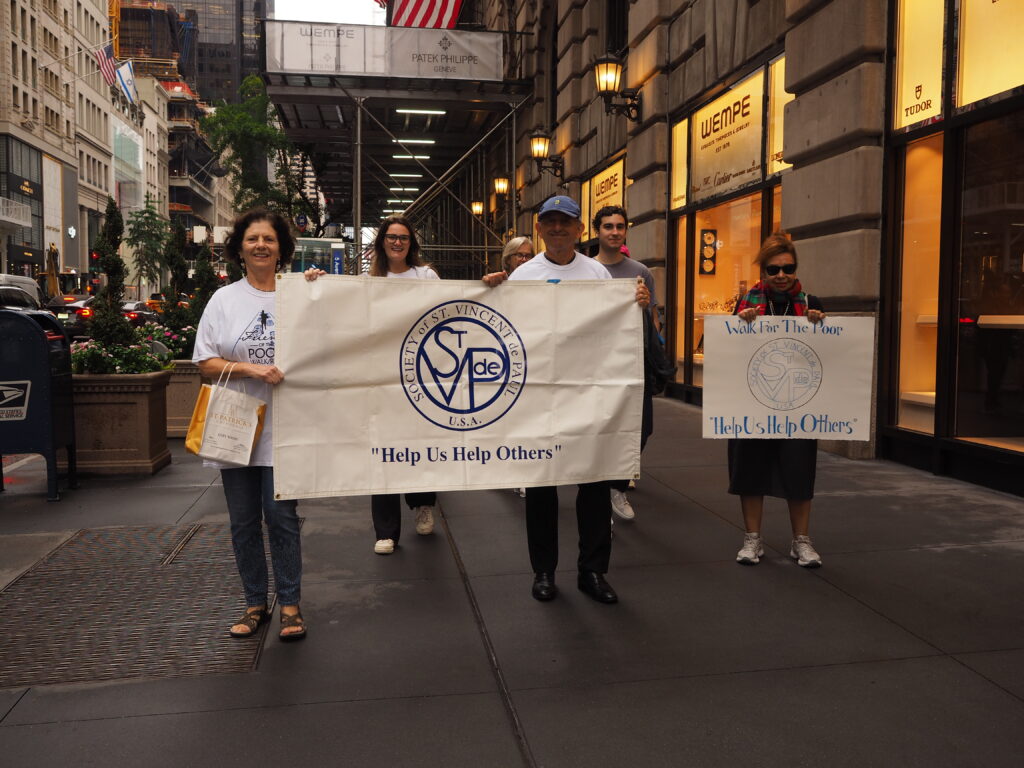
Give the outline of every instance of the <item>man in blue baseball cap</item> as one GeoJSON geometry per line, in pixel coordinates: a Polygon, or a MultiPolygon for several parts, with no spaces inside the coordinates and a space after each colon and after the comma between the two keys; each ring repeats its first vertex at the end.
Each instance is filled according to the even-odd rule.
{"type": "MultiPolygon", "coordinates": [[[[611,279],[611,273],[595,260],[577,251],[575,246],[583,230],[580,205],[572,198],[559,195],[547,199],[539,210],[536,228],[547,249],[519,267],[509,276],[503,272],[486,275],[483,282],[495,286],[506,280],[568,280],[611,279]]],[[[579,483],[576,501],[577,519],[579,535],[578,588],[597,602],[614,603],[618,601],[617,594],[604,577],[608,570],[611,550],[611,503],[609,482],[579,483]]],[[[556,486],[526,488],[526,521],[529,553],[535,576],[531,594],[539,601],[550,601],[556,597],[555,572],[558,561],[558,499],[556,486]]],[[[650,294],[644,282],[638,282],[636,292],[636,302],[645,308],[650,304],[650,294]]]]}

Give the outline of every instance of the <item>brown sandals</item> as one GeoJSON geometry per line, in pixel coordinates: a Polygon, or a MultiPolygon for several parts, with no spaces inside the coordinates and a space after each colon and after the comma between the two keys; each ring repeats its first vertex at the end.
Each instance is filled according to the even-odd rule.
{"type": "Polygon", "coordinates": [[[306,626],[301,613],[297,611],[295,614],[287,614],[281,612],[280,619],[281,633],[279,633],[279,639],[286,642],[300,640],[306,637],[306,626]],[[283,630],[292,627],[299,627],[301,631],[284,633],[283,630]]]}
{"type": "Polygon", "coordinates": [[[239,638],[246,638],[254,636],[258,628],[261,624],[269,620],[270,615],[266,607],[249,608],[242,617],[229,628],[229,633],[232,637],[239,638]],[[243,632],[238,632],[232,628],[237,625],[244,625],[247,629],[243,632]]]}

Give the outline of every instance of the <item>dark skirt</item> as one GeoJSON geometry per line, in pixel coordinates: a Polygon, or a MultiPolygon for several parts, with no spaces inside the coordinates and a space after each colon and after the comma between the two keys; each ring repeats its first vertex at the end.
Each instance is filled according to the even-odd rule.
{"type": "Polygon", "coordinates": [[[729,493],[744,496],[771,496],[791,500],[808,500],[813,498],[816,471],[817,441],[802,439],[729,439],[728,443],[729,493]]]}

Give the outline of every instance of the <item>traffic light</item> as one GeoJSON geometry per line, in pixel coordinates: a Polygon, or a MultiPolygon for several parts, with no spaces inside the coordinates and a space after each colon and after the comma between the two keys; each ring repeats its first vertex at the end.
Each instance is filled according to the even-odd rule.
{"type": "Polygon", "coordinates": [[[89,254],[89,273],[93,275],[98,275],[100,272],[100,253],[96,250],[91,250],[89,254]]]}

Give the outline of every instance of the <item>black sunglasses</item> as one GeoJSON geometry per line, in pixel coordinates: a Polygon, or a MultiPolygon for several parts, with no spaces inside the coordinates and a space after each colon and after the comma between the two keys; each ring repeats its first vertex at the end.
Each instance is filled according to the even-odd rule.
{"type": "Polygon", "coordinates": [[[785,265],[769,265],[764,267],[765,273],[769,276],[776,276],[780,271],[787,275],[791,275],[795,273],[797,269],[797,264],[787,264],[785,265]]]}

